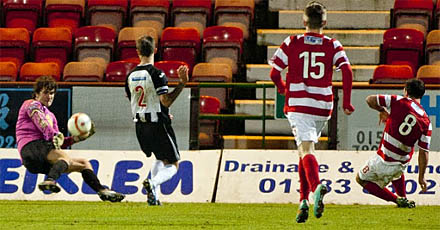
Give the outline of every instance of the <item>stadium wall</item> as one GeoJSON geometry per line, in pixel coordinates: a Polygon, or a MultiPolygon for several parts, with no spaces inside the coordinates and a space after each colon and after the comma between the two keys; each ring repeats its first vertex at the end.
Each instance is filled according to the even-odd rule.
{"type": "MultiPolygon", "coordinates": [[[[299,198],[298,187],[297,154],[291,150],[205,150],[203,151],[181,151],[182,159],[180,163],[178,173],[172,179],[161,186],[160,200],[164,202],[209,202],[232,203],[297,203],[299,198]]],[[[62,188],[60,193],[47,195],[37,190],[36,185],[44,179],[43,175],[30,174],[21,164],[19,155],[16,149],[0,149],[0,200],[63,200],[94,201],[99,200],[98,196],[83,182],[80,173],[75,173],[63,176],[57,181],[62,188]]],[[[119,192],[127,194],[126,200],[130,202],[146,202],[146,196],[141,185],[152,165],[152,158],[146,158],[141,151],[68,150],[74,157],[84,157],[90,160],[102,183],[119,192]]],[[[356,173],[375,152],[371,151],[317,151],[316,157],[320,165],[320,177],[330,190],[325,199],[326,203],[343,204],[389,204],[364,192],[355,180],[356,173]]],[[[437,156],[440,152],[430,152],[430,161],[425,177],[428,183],[428,192],[421,194],[418,182],[417,152],[405,171],[406,183],[406,188],[409,199],[415,200],[418,205],[440,205],[440,160],[437,156]]]]}
{"type": "MultiPolygon", "coordinates": [[[[124,87],[96,87],[92,89],[89,87],[72,87],[72,113],[80,112],[84,112],[88,114],[96,124],[97,131],[94,137],[84,142],[73,145],[71,149],[90,149],[113,150],[139,150],[139,146],[135,132],[135,126],[132,119],[130,104],[126,96],[124,87]]],[[[190,89],[187,88],[183,90],[170,109],[170,113],[173,114],[173,126],[177,139],[177,144],[181,150],[189,150],[190,98],[190,89]]]]}

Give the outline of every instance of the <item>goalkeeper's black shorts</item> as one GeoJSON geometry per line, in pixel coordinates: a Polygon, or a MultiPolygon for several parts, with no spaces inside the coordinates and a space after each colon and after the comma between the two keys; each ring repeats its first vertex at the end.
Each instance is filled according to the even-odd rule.
{"type": "Polygon", "coordinates": [[[138,121],[136,124],[136,135],[141,148],[144,153],[150,158],[152,152],[158,160],[167,160],[170,164],[180,160],[180,156],[179,152],[174,131],[170,124],[162,122],[145,122],[138,121]]]}
{"type": "Polygon", "coordinates": [[[44,174],[48,174],[52,166],[47,159],[47,156],[50,151],[55,148],[52,142],[41,139],[33,141],[26,144],[22,149],[20,153],[21,154],[22,162],[26,169],[30,172],[36,174],[40,173],[44,174]]]}

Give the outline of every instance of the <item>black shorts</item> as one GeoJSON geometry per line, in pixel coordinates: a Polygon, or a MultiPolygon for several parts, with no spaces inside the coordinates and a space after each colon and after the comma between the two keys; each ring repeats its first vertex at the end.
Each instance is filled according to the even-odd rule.
{"type": "Polygon", "coordinates": [[[152,151],[158,160],[167,160],[170,164],[180,160],[180,156],[176,140],[175,134],[171,126],[171,124],[167,124],[162,122],[142,122],[138,121],[136,124],[136,135],[141,148],[144,153],[149,157],[151,155],[152,151]]]}
{"type": "Polygon", "coordinates": [[[22,162],[26,169],[30,172],[36,174],[40,173],[44,174],[48,174],[52,166],[48,161],[47,158],[48,153],[55,148],[52,141],[40,140],[31,141],[25,145],[22,149],[20,153],[22,158],[22,162]]]}

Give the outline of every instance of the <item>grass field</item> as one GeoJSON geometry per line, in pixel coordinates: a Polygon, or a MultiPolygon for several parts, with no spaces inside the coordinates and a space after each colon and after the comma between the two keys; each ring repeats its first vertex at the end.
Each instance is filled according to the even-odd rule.
{"type": "Polygon", "coordinates": [[[298,224],[294,222],[297,204],[229,204],[207,203],[167,203],[159,207],[149,207],[144,203],[126,202],[120,203],[98,202],[32,201],[8,201],[2,200],[0,204],[0,229],[30,229],[34,230],[41,229],[188,229],[333,229],[341,230],[348,229],[440,229],[440,206],[421,206],[414,209],[400,209],[390,206],[342,205],[326,205],[324,216],[320,219],[310,216],[308,221],[304,224],[298,224]]]}

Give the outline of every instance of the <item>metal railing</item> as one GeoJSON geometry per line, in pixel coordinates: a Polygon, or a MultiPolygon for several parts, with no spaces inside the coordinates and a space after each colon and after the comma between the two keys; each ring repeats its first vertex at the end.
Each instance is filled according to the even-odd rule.
{"type": "Polygon", "coordinates": [[[193,89],[192,94],[191,107],[192,111],[199,111],[200,88],[262,88],[263,92],[262,115],[231,114],[205,114],[201,113],[193,112],[191,116],[191,123],[190,146],[191,149],[199,149],[198,135],[199,125],[199,119],[218,120],[262,120],[262,148],[265,148],[266,142],[265,144],[266,120],[268,119],[272,120],[275,116],[266,116],[266,101],[267,103],[266,89],[275,87],[273,83],[224,83],[202,82],[194,84],[195,83],[191,82],[186,85],[193,89]]]}

